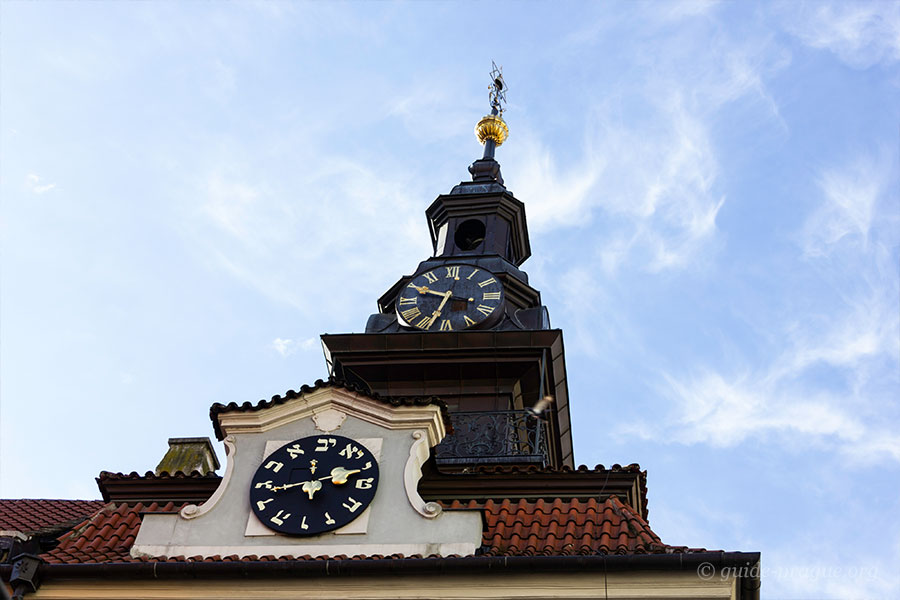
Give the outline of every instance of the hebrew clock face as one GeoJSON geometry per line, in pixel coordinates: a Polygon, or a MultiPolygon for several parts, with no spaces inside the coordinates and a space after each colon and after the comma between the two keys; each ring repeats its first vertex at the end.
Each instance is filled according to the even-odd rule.
{"type": "Polygon", "coordinates": [[[337,435],[323,435],[304,438],[286,444],[265,458],[253,477],[250,488],[250,500],[252,509],[261,522],[271,529],[283,533],[295,535],[313,535],[337,529],[351,522],[363,512],[371,502],[376,492],[379,472],[376,460],[369,450],[357,441],[337,435]]]}
{"type": "Polygon", "coordinates": [[[503,286],[490,272],[468,264],[442,265],[415,276],[401,292],[396,303],[397,314],[402,323],[410,327],[431,331],[451,331],[482,327],[495,323],[502,315],[502,307],[504,300],[503,286]]]}

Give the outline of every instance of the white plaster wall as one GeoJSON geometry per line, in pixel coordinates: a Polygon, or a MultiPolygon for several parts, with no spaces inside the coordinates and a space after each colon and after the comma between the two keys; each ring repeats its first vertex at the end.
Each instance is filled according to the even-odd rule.
{"type": "MultiPolygon", "coordinates": [[[[360,419],[350,414],[333,433],[355,439],[381,439],[379,485],[370,507],[364,533],[328,533],[306,537],[297,537],[280,534],[246,536],[250,513],[249,487],[253,476],[265,456],[267,441],[289,441],[310,436],[329,435],[317,429],[312,417],[308,416],[263,432],[233,434],[234,452],[228,458],[233,464],[231,475],[223,480],[220,498],[208,511],[192,519],[176,514],[146,514],[132,551],[133,555],[167,556],[256,555],[318,555],[395,554],[472,554],[481,543],[482,525],[480,511],[443,513],[433,518],[425,518],[411,506],[404,483],[404,473],[415,438],[413,429],[392,430],[360,419]]],[[[358,519],[343,529],[360,529],[358,519]]]]}

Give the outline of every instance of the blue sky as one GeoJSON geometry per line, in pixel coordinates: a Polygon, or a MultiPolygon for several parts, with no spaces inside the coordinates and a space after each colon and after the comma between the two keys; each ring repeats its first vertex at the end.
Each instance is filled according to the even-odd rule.
{"type": "Polygon", "coordinates": [[[466,166],[481,153],[471,130],[486,110],[489,61],[502,63],[509,86],[509,141],[497,151],[507,185],[526,205],[534,256],[523,265],[565,337],[578,464],[640,463],[649,473],[650,524],[666,543],[763,553],[764,598],[900,597],[900,484],[900,196],[898,190],[900,7],[897,3],[355,3],[7,2],[0,4],[0,205],[2,240],[0,299],[0,497],[95,498],[98,471],[152,471],[173,436],[213,436],[207,412],[212,402],[257,401],[327,375],[317,335],[362,330],[378,296],[431,253],[423,209],[467,175],[466,166]]]}

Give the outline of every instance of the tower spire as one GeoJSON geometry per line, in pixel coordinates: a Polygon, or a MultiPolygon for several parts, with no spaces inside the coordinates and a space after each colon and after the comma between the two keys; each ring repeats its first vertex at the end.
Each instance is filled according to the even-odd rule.
{"type": "Polygon", "coordinates": [[[502,145],[509,135],[509,130],[502,116],[508,88],[502,74],[502,67],[498,67],[492,60],[491,82],[489,93],[491,112],[480,120],[475,128],[475,133],[480,143],[484,145],[483,157],[472,164],[469,168],[473,181],[480,182],[495,181],[503,186],[503,181],[500,171],[500,165],[496,161],[494,157],[496,147],[502,145]]]}

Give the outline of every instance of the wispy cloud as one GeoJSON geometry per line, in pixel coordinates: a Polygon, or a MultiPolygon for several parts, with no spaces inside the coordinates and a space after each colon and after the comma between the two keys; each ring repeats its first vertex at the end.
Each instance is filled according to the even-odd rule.
{"type": "Polygon", "coordinates": [[[676,93],[660,103],[647,128],[625,127],[606,116],[591,129],[582,158],[578,163],[562,166],[552,158],[550,151],[531,135],[519,142],[524,148],[513,165],[517,187],[528,190],[529,219],[537,233],[559,228],[586,225],[593,221],[595,212],[603,212],[616,223],[615,234],[602,239],[596,251],[607,271],[614,271],[624,264],[633,263],[651,271],[682,267],[715,232],[715,219],[725,199],[714,190],[718,167],[707,125],[687,108],[676,93]]]}
{"type": "Polygon", "coordinates": [[[877,156],[861,156],[848,165],[824,170],[817,181],[825,199],[808,220],[803,230],[801,243],[805,253],[811,256],[822,256],[832,252],[836,244],[842,241],[866,246],[876,209],[876,202],[883,197],[890,180],[890,158],[888,152],[883,151],[877,156]]]}
{"type": "Polygon", "coordinates": [[[782,5],[781,17],[787,31],[811,47],[831,51],[847,64],[857,68],[867,68],[877,63],[890,64],[900,61],[900,4],[888,1],[856,2],[818,2],[790,2],[782,5]]]}
{"type": "Polygon", "coordinates": [[[291,306],[310,318],[325,314],[332,326],[362,328],[366,318],[357,311],[360,298],[374,298],[380,288],[387,289],[397,275],[397,264],[407,263],[410,269],[431,251],[421,217],[421,200],[415,196],[418,186],[410,184],[405,173],[391,173],[342,157],[322,156],[308,161],[276,185],[260,177],[246,176],[238,168],[231,172],[216,168],[196,183],[199,191],[185,221],[185,235],[203,257],[252,289],[279,303],[291,306]],[[381,260],[373,261],[361,248],[370,248],[377,239],[381,260]]]}
{"type": "Polygon", "coordinates": [[[301,340],[295,340],[288,338],[279,338],[273,339],[271,346],[275,351],[283,357],[285,357],[295,353],[299,350],[306,351],[318,348],[317,338],[309,338],[301,340]]]}
{"type": "Polygon", "coordinates": [[[703,367],[688,375],[665,373],[658,392],[674,401],[675,411],[669,420],[633,428],[632,434],[661,433],[686,444],[702,443],[720,447],[737,445],[752,437],[777,436],[787,445],[798,439],[838,450],[844,457],[857,462],[900,461],[900,435],[888,423],[900,410],[895,397],[900,380],[900,315],[895,304],[900,288],[896,275],[897,236],[889,234],[880,243],[864,244],[867,235],[883,235],[897,220],[888,210],[880,210],[891,180],[891,161],[881,155],[877,158],[859,157],[843,168],[824,170],[819,177],[822,199],[803,227],[803,253],[790,268],[791,277],[805,271],[824,280],[830,300],[803,298],[800,311],[787,313],[780,321],[765,320],[783,348],[770,359],[754,364],[744,357],[736,366],[721,368],[703,367]],[[854,238],[856,243],[839,243],[854,238]]]}
{"type": "MultiPolygon", "coordinates": [[[[632,68],[643,70],[644,77],[611,83],[591,108],[579,156],[563,161],[552,157],[572,153],[547,146],[536,128],[517,132],[516,146],[521,148],[510,165],[518,188],[528,190],[529,223],[536,233],[603,222],[607,226],[594,243],[594,253],[607,273],[628,266],[652,272],[683,269],[716,243],[716,218],[727,200],[719,153],[719,120],[726,107],[739,101],[753,106],[758,120],[774,122],[780,130],[786,130],[778,107],[765,80],[790,64],[790,55],[774,43],[768,33],[749,39],[714,36],[712,46],[698,55],[690,38],[684,38],[683,26],[672,23],[686,18],[707,28],[714,5],[686,3],[660,21],[658,14],[640,16],[662,28],[653,57],[648,57],[644,48],[634,48],[632,68]],[[627,118],[634,113],[642,115],[639,120],[627,118]]],[[[590,24],[561,42],[560,53],[596,51],[604,28],[590,24]]]]}
{"type": "Polygon", "coordinates": [[[26,186],[32,193],[40,195],[50,191],[56,188],[56,183],[42,183],[41,177],[33,173],[26,176],[26,186]]]}

